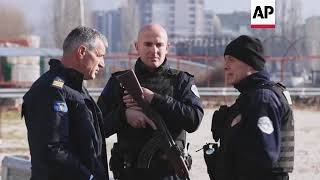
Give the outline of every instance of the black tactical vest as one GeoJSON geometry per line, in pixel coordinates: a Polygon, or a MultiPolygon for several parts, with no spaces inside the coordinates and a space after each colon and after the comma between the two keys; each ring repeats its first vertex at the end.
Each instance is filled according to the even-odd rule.
{"type": "Polygon", "coordinates": [[[280,172],[291,172],[293,171],[294,161],[294,124],[293,113],[289,103],[292,100],[288,100],[284,94],[285,90],[286,92],[286,87],[279,83],[278,83],[271,85],[267,85],[265,88],[269,89],[276,93],[280,100],[284,106],[284,113],[282,117],[281,126],[281,150],[279,160],[276,165],[280,172]]]}
{"type": "MultiPolygon", "coordinates": [[[[167,95],[172,97],[176,99],[179,95],[178,92],[179,92],[177,88],[178,88],[180,72],[177,70],[173,69],[169,69],[164,72],[148,73],[144,73],[142,74],[136,73],[140,83],[142,87],[148,88],[152,91],[161,95],[167,95]]],[[[176,142],[179,147],[183,149],[185,145],[186,137],[186,133],[185,131],[181,129],[179,130],[170,128],[170,124],[166,124],[173,138],[176,142]]],[[[162,115],[162,118],[166,119],[166,115],[162,115]]],[[[168,120],[167,123],[169,122],[168,120]]]]}
{"type": "Polygon", "coordinates": [[[216,111],[213,117],[211,130],[214,138],[220,139],[220,146],[217,151],[214,159],[213,166],[208,168],[208,173],[212,175],[216,179],[221,179],[225,180],[234,178],[232,173],[230,173],[232,170],[232,158],[230,155],[232,150],[231,147],[230,140],[233,131],[231,130],[230,125],[232,121],[241,111],[241,107],[245,107],[247,102],[247,96],[251,94],[258,89],[269,89],[275,93],[283,105],[285,110],[281,119],[281,150],[279,159],[276,165],[273,169],[273,172],[277,173],[278,172],[292,172],[294,163],[294,123],[293,114],[290,106],[286,98],[282,92],[286,91],[285,87],[279,83],[271,83],[269,84],[263,84],[253,89],[241,94],[237,99],[235,103],[230,107],[225,106],[220,108],[218,112],[216,111]]]}
{"type": "MultiPolygon", "coordinates": [[[[280,156],[278,161],[274,169],[272,170],[275,172],[291,172],[293,171],[294,161],[294,124],[293,113],[289,103],[289,100],[291,104],[291,98],[290,100],[283,94],[287,91],[285,86],[284,85],[280,83],[276,83],[272,82],[273,83],[263,84],[259,86],[255,89],[268,89],[274,92],[277,96],[281,102],[284,108],[284,112],[282,117],[281,120],[281,139],[280,156]]],[[[248,91],[248,92],[244,94],[250,94],[251,91],[248,91]]]]}

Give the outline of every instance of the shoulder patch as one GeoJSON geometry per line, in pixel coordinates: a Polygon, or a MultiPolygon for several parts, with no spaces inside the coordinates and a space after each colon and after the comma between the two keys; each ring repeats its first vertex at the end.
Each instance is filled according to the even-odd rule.
{"type": "Polygon", "coordinates": [[[64,80],[59,77],[56,77],[53,81],[51,85],[53,87],[57,88],[62,89],[64,85],[64,80]]]}
{"type": "Polygon", "coordinates": [[[199,92],[196,86],[197,85],[192,85],[191,88],[191,90],[195,96],[196,95],[199,99],[200,97],[199,92]]]}
{"type": "Polygon", "coordinates": [[[258,124],[257,125],[260,130],[264,133],[269,134],[273,133],[274,130],[272,122],[269,117],[266,116],[262,116],[264,117],[260,117],[258,120],[258,124]]]}
{"type": "Polygon", "coordinates": [[[53,107],[54,111],[59,112],[64,112],[64,113],[68,112],[68,108],[65,102],[63,101],[57,101],[55,102],[53,107]]]}

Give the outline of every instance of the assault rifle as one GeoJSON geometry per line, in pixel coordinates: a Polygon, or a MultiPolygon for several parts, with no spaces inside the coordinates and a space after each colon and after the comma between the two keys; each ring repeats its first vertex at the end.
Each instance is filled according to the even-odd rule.
{"type": "Polygon", "coordinates": [[[174,169],[176,173],[180,178],[184,178],[188,180],[190,179],[186,161],[184,160],[183,153],[179,147],[177,146],[161,116],[157,112],[153,110],[145,100],[143,96],[143,91],[137,78],[132,68],[125,73],[117,76],[117,78],[121,84],[128,92],[142,109],[146,116],[153,121],[157,128],[153,136],[148,143],[144,146],[149,148],[143,148],[138,158],[138,168],[149,168],[150,163],[153,156],[155,152],[159,150],[163,150],[166,155],[168,160],[174,169]]]}

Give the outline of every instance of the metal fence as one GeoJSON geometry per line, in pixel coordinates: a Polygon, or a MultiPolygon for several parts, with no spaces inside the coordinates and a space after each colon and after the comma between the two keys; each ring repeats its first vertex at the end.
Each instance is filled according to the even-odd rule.
{"type": "MultiPolygon", "coordinates": [[[[49,68],[48,63],[49,57],[58,57],[62,55],[62,51],[57,49],[33,48],[0,48],[0,88],[29,87],[32,83],[35,80],[49,68]]],[[[284,57],[264,57],[267,61],[266,68],[271,75],[272,80],[277,81],[281,81],[289,87],[320,87],[320,56],[286,56],[284,57]]],[[[223,56],[201,56],[185,55],[181,56],[173,55],[168,55],[168,61],[172,67],[195,75],[196,84],[200,87],[225,87],[225,80],[223,68],[224,60],[223,56]]],[[[112,54],[106,56],[105,61],[106,66],[103,72],[99,74],[95,80],[88,82],[88,87],[99,88],[103,88],[111,74],[116,71],[133,68],[137,57],[137,54],[112,54]]]]}
{"type": "MultiPolygon", "coordinates": [[[[200,95],[203,96],[235,96],[239,95],[239,93],[236,89],[229,87],[199,87],[198,90],[200,95]]],[[[288,88],[289,93],[290,92],[291,96],[298,96],[302,97],[313,96],[320,96],[320,88],[299,87],[295,88],[288,88]]],[[[21,98],[28,90],[28,88],[4,88],[0,89],[0,98],[21,98]]],[[[94,97],[96,97],[100,96],[101,92],[102,92],[103,88],[88,88],[89,93],[94,97]]]]}

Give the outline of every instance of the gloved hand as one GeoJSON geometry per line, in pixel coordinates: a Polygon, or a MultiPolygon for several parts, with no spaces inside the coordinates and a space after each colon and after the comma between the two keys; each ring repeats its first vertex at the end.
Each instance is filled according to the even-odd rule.
{"type": "Polygon", "coordinates": [[[228,111],[228,106],[224,105],[222,106],[220,106],[219,110],[215,111],[212,118],[211,131],[212,131],[213,139],[216,141],[218,141],[221,136],[223,132],[223,129],[226,128],[228,111]]]}

